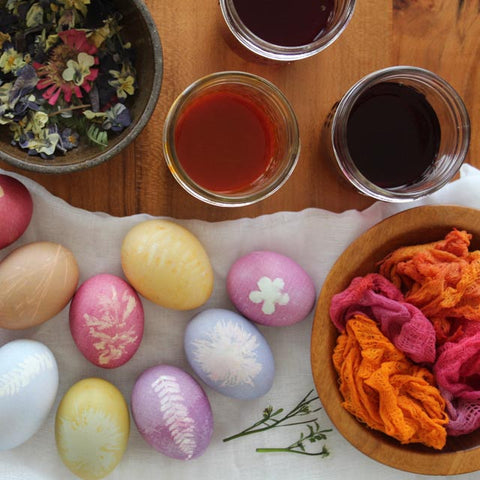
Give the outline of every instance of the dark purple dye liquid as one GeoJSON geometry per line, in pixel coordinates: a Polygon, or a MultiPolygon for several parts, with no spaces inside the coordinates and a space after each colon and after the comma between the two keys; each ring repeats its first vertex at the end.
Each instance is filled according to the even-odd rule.
{"type": "Polygon", "coordinates": [[[275,45],[286,46],[299,46],[308,44],[322,36],[328,27],[335,9],[335,0],[233,0],[234,6],[240,18],[247,28],[260,38],[275,45]]]}
{"type": "Polygon", "coordinates": [[[439,150],[441,134],[440,124],[433,108],[421,93],[411,87],[395,83],[385,83],[376,84],[358,98],[350,114],[347,125],[347,139],[348,149],[353,161],[363,175],[372,182],[383,188],[392,188],[410,184],[422,177],[435,161],[439,150]]]}

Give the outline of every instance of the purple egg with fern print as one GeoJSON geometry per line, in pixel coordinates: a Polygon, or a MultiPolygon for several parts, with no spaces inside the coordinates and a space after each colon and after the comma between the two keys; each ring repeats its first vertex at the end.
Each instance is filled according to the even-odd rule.
{"type": "Polygon", "coordinates": [[[273,251],[254,251],[237,259],[231,267],[227,276],[227,291],[232,302],[241,314],[256,323],[268,326],[285,326],[294,324],[306,318],[312,310],[316,299],[316,292],[314,282],[308,274],[299,264],[289,257],[273,251]]]}
{"type": "Polygon", "coordinates": [[[198,457],[204,453],[210,443],[213,432],[213,415],[207,395],[199,384],[187,373],[181,369],[170,365],[157,365],[146,370],[136,379],[131,398],[131,406],[133,418],[139,432],[146,442],[157,451],[169,457],[182,460],[189,460],[198,457]]]}
{"type": "Polygon", "coordinates": [[[193,370],[208,386],[220,393],[233,398],[242,399],[253,399],[262,396],[268,392],[273,384],[275,369],[273,354],[266,340],[258,329],[249,321],[237,313],[226,309],[213,308],[202,311],[192,319],[185,330],[184,345],[186,356],[193,370]]]}
{"type": "Polygon", "coordinates": [[[144,311],[140,298],[136,292],[128,283],[118,276],[104,273],[91,277],[82,284],[73,297],[69,312],[70,330],[75,343],[82,354],[91,362],[100,367],[109,369],[118,367],[129,361],[136,352],[142,340],[144,328],[144,311]]]}

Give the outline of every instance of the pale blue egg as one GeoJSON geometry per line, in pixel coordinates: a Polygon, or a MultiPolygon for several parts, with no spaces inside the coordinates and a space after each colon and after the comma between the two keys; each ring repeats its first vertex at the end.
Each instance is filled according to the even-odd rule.
{"type": "Polygon", "coordinates": [[[259,397],[267,393],[273,384],[275,370],[273,354],[266,340],[258,329],[250,322],[240,315],[232,311],[224,309],[208,309],[195,316],[188,325],[185,332],[184,345],[187,358],[192,368],[202,381],[215,390],[224,395],[239,399],[251,399],[259,397]]]}
{"type": "Polygon", "coordinates": [[[37,432],[45,421],[54,403],[58,387],[58,369],[56,361],[50,349],[40,342],[27,339],[20,339],[9,342],[0,348],[0,451],[11,449],[25,442],[37,432]]]}

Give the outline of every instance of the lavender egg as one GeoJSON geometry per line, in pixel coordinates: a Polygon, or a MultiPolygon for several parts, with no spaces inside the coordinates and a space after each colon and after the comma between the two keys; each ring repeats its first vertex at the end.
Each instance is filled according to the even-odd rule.
{"type": "Polygon", "coordinates": [[[259,324],[270,326],[285,326],[294,324],[306,318],[313,308],[316,297],[315,286],[310,276],[292,259],[279,253],[268,251],[254,251],[238,259],[231,267],[227,276],[227,289],[229,297],[239,312],[249,319],[259,324]]]}
{"type": "Polygon", "coordinates": [[[69,312],[70,328],[72,336],[79,350],[92,363],[103,368],[116,368],[130,360],[137,350],[143,337],[144,325],[144,311],[140,298],[132,287],[121,278],[110,274],[98,274],[85,281],[76,292],[72,300],[69,312]]]}
{"type": "Polygon", "coordinates": [[[209,400],[201,386],[187,373],[177,367],[166,365],[158,365],[145,370],[138,378],[132,391],[131,404],[133,418],[140,433],[147,443],[160,452],[167,456],[177,459],[188,460],[198,457],[204,453],[210,442],[213,431],[213,417],[209,400]]]}
{"type": "Polygon", "coordinates": [[[187,358],[193,370],[206,384],[218,392],[227,396],[239,399],[253,399],[263,395],[269,391],[273,383],[275,369],[273,355],[267,342],[260,332],[253,324],[237,313],[224,309],[208,309],[195,316],[188,325],[185,332],[184,345],[187,358]]]}

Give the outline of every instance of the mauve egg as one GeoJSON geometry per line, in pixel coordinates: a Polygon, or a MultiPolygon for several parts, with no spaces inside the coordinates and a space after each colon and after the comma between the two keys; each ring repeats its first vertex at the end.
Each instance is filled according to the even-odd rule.
{"type": "Polygon", "coordinates": [[[35,242],[16,248],[0,264],[0,327],[10,329],[23,329],[36,326],[48,320],[57,314],[68,304],[74,293],[78,282],[79,274],[78,266],[73,254],[70,250],[59,244],[50,242],[35,242]]]}
{"type": "Polygon", "coordinates": [[[226,285],[229,296],[236,308],[247,318],[257,323],[269,326],[284,326],[296,323],[306,318],[313,308],[316,297],[315,287],[311,278],[300,265],[287,256],[271,251],[254,251],[238,259],[231,267],[228,273],[226,285]]]}
{"type": "Polygon", "coordinates": [[[48,347],[37,341],[26,339],[20,339],[9,342],[0,348],[0,451],[13,448],[25,442],[37,432],[45,421],[54,403],[58,387],[58,370],[56,361],[54,356],[48,347]]]}
{"type": "Polygon", "coordinates": [[[31,196],[26,187],[19,181],[13,177],[1,174],[0,176],[0,249],[4,248],[18,239],[26,230],[31,220],[33,209],[33,204],[31,196]]]}
{"type": "Polygon", "coordinates": [[[108,381],[98,378],[85,378],[72,385],[64,395],[57,409],[55,421],[55,439],[59,455],[64,464],[77,476],[84,480],[95,480],[104,478],[112,472],[121,460],[127,448],[130,426],[130,418],[127,404],[120,390],[108,381]]]}
{"type": "Polygon", "coordinates": [[[210,296],[213,288],[213,271],[207,253],[198,239],[188,230],[173,222],[156,219],[139,223],[128,232],[123,241],[121,251],[121,258],[123,270],[128,281],[139,293],[151,301],[166,308],[185,310],[196,308],[206,302],[210,296]]]}
{"type": "Polygon", "coordinates": [[[224,309],[207,309],[195,316],[187,326],[184,338],[184,346],[187,358],[193,370],[205,383],[218,392],[230,397],[241,399],[253,399],[263,395],[269,391],[273,383],[275,370],[273,354],[266,340],[260,332],[253,324],[237,313],[224,309]]]}
{"type": "Polygon", "coordinates": [[[145,370],[136,381],[132,392],[131,403],[132,412],[135,423],[140,433],[147,443],[156,450],[172,458],[184,460],[192,459],[202,455],[209,445],[213,431],[213,417],[209,400],[201,386],[187,373],[181,369],[170,365],[158,365],[145,370]]]}
{"type": "Polygon", "coordinates": [[[144,328],[144,313],[141,301],[134,289],[120,277],[109,274],[98,274],[85,281],[76,292],[70,305],[69,316],[71,334],[77,346],[83,355],[92,363],[102,368],[116,368],[126,363],[136,352],[142,339],[144,328]]]}

